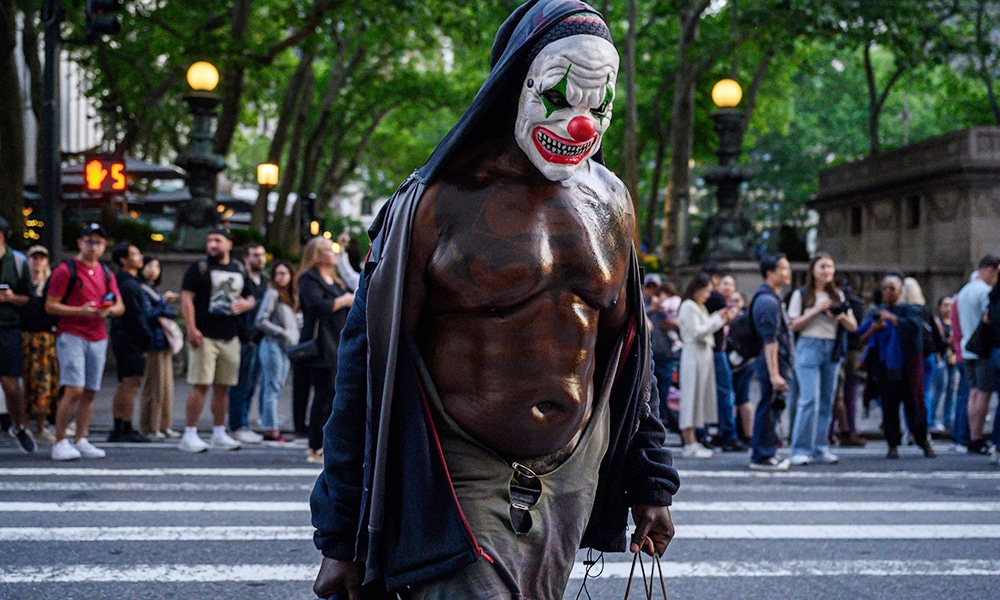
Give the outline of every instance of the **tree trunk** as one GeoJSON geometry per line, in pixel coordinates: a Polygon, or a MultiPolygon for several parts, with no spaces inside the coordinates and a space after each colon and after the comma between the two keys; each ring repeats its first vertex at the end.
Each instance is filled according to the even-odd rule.
{"type": "Polygon", "coordinates": [[[25,143],[22,107],[19,82],[14,53],[16,46],[16,24],[14,0],[0,0],[0,108],[0,173],[0,213],[11,226],[10,244],[21,247],[23,240],[23,187],[25,163],[25,143]]]}
{"type": "MultiPolygon", "coordinates": [[[[274,134],[272,138],[268,153],[267,161],[274,164],[280,164],[286,143],[289,126],[299,112],[301,102],[308,102],[303,92],[308,74],[312,69],[314,54],[308,50],[302,57],[290,81],[281,105],[274,134]]],[[[269,230],[268,219],[267,201],[269,189],[261,188],[251,214],[251,228],[260,231],[269,230]]]]}
{"type": "Polygon", "coordinates": [[[220,91],[222,102],[213,145],[213,153],[226,157],[238,124],[241,105],[241,98],[244,87],[245,69],[242,50],[248,28],[252,0],[235,0],[231,11],[230,40],[232,58],[223,67],[220,79],[220,91]]]}
{"type": "MultiPolygon", "coordinates": [[[[640,206],[638,190],[639,178],[638,125],[638,114],[636,92],[636,37],[638,24],[637,7],[637,0],[628,0],[628,28],[625,43],[625,80],[626,98],[624,159],[624,175],[625,183],[632,200],[635,214],[638,219],[640,213],[640,206]]],[[[637,227],[634,233],[635,241],[639,242],[639,230],[637,227]]]]}
{"type": "Polygon", "coordinates": [[[291,215],[286,215],[288,197],[298,181],[305,133],[308,124],[309,114],[315,82],[314,70],[310,68],[307,72],[303,88],[303,99],[299,104],[299,109],[296,115],[284,175],[279,185],[279,196],[271,227],[268,230],[269,240],[278,244],[290,252],[296,253],[300,245],[300,219],[302,198],[297,198],[291,215]]]}
{"type": "Polygon", "coordinates": [[[863,54],[865,73],[868,91],[869,106],[867,127],[869,139],[869,155],[872,156],[878,155],[880,151],[880,146],[878,126],[879,114],[877,108],[877,93],[874,70],[871,60],[871,50],[872,44],[865,45],[863,54]]]}

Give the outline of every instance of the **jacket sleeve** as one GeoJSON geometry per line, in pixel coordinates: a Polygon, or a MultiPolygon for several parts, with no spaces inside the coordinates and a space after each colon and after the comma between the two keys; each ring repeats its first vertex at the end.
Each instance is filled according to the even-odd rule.
{"type": "Polygon", "coordinates": [[[332,314],[335,298],[331,297],[325,298],[323,290],[311,277],[305,277],[301,279],[299,292],[300,294],[300,302],[304,311],[308,309],[315,312],[316,316],[324,314],[332,314]]]}
{"type": "Polygon", "coordinates": [[[254,323],[255,328],[258,329],[273,338],[281,339],[285,337],[285,330],[278,325],[272,322],[270,318],[277,304],[278,294],[277,290],[269,289],[264,295],[256,315],[254,323]]]}
{"type": "Polygon", "coordinates": [[[153,333],[147,316],[152,312],[152,307],[148,297],[134,281],[130,281],[120,287],[120,293],[126,309],[123,317],[127,330],[137,344],[143,348],[149,348],[153,339],[153,333]]]}
{"type": "Polygon", "coordinates": [[[341,336],[332,413],[324,428],[324,469],[318,478],[311,496],[312,523],[315,528],[314,543],[324,556],[340,560],[355,560],[364,476],[364,458],[366,443],[367,389],[367,360],[368,348],[366,315],[367,299],[367,283],[363,276],[341,336]]]}
{"type": "Polygon", "coordinates": [[[357,291],[360,278],[360,274],[354,269],[350,262],[348,255],[346,251],[342,251],[339,257],[337,269],[340,276],[349,290],[353,291],[357,291]]]}

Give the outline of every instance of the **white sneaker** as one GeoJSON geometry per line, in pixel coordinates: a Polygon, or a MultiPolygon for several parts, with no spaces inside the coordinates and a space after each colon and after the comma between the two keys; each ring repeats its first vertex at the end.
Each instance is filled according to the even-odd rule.
{"type": "Polygon", "coordinates": [[[37,434],[37,439],[43,443],[53,445],[57,442],[53,430],[50,428],[46,428],[37,434]]]}
{"type": "Polygon", "coordinates": [[[167,437],[165,433],[160,431],[156,431],[151,434],[148,436],[158,441],[164,440],[168,438],[167,437]]]}
{"type": "Polygon", "coordinates": [[[995,464],[1000,465],[1000,448],[994,448],[992,456],[992,460],[995,464]]]}
{"type": "Polygon", "coordinates": [[[181,437],[180,433],[170,428],[166,428],[161,432],[168,438],[173,439],[177,439],[181,437]]]}
{"type": "Polygon", "coordinates": [[[709,459],[714,457],[714,452],[706,448],[699,443],[689,445],[685,445],[682,451],[682,458],[709,459]]]}
{"type": "Polygon", "coordinates": [[[178,445],[179,450],[190,453],[200,453],[208,450],[208,445],[196,434],[189,435],[185,434],[178,445]]]}
{"type": "Polygon", "coordinates": [[[213,449],[228,450],[238,450],[242,446],[241,442],[234,439],[224,432],[220,434],[213,434],[210,440],[210,445],[213,449]]]}
{"type": "Polygon", "coordinates": [[[64,461],[75,460],[81,458],[81,452],[79,451],[72,445],[68,439],[64,438],[53,445],[51,452],[51,458],[55,461],[64,461]]]}
{"type": "Polygon", "coordinates": [[[837,464],[839,461],[839,457],[836,455],[826,450],[822,455],[814,458],[814,461],[821,464],[837,464]]]}
{"type": "Polygon", "coordinates": [[[87,458],[94,458],[94,459],[107,457],[105,451],[94,446],[85,437],[77,440],[74,446],[81,456],[87,458]]]}
{"type": "Polygon", "coordinates": [[[790,464],[794,466],[803,466],[811,464],[812,460],[808,455],[799,454],[795,454],[790,457],[790,464]]]}
{"type": "Polygon", "coordinates": [[[248,428],[241,428],[234,432],[233,437],[240,442],[247,444],[258,444],[263,442],[263,436],[255,432],[248,428]]]}

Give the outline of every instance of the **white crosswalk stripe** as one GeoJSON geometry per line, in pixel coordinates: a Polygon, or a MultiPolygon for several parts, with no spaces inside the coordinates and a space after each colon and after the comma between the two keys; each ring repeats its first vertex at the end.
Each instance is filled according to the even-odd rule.
{"type": "MultiPolygon", "coordinates": [[[[0,556],[38,555],[48,559],[29,564],[16,560],[0,566],[1,586],[102,583],[126,585],[147,582],[162,585],[253,582],[288,583],[307,591],[318,569],[320,555],[313,550],[308,498],[318,468],[79,468],[65,467],[0,468],[0,515],[0,556]],[[211,543],[234,545],[275,544],[304,551],[291,562],[274,553],[275,563],[226,563],[228,552],[213,552],[211,543]],[[98,547],[113,543],[133,548],[120,563],[71,561],[59,565],[58,555],[68,549],[98,547]],[[157,548],[154,560],[146,553],[152,544],[157,548]],[[81,527],[79,519],[96,519],[81,527]]],[[[688,470],[681,473],[690,495],[679,495],[672,509],[678,531],[670,551],[702,540],[723,554],[692,561],[671,553],[661,562],[665,577],[677,580],[819,577],[1000,577],[1000,559],[959,557],[931,561],[901,556],[860,559],[855,555],[787,556],[765,561],[723,556],[732,543],[765,544],[769,541],[846,544],[864,541],[938,544],[952,539],[993,544],[1000,538],[1000,501],[908,499],[895,500],[858,494],[842,497],[844,489],[888,492],[921,480],[961,486],[961,481],[1000,481],[1000,472],[939,471],[935,472],[798,471],[776,474],[736,471],[688,470]],[[764,502],[746,495],[747,491],[795,490],[797,494],[784,493],[781,500],[764,502]]],[[[627,579],[631,570],[630,554],[605,554],[598,570],[602,581],[627,579]]],[[[573,571],[571,587],[575,590],[586,577],[582,552],[573,571]]]]}

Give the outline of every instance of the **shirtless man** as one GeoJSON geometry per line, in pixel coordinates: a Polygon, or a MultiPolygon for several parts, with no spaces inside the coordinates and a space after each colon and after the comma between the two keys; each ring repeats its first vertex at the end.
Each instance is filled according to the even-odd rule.
{"type": "Polygon", "coordinates": [[[419,175],[402,186],[388,210],[392,231],[375,240],[376,267],[370,264],[342,338],[334,413],[326,427],[325,466],[312,497],[316,542],[325,557],[314,587],[317,595],[359,598],[362,578],[373,598],[406,588],[413,598],[561,597],[580,545],[607,551],[625,550],[626,511],[630,505],[636,526],[629,549],[662,554],[674,533],[668,507],[678,482],[655,410],[651,417],[648,341],[633,245],[634,213],[624,184],[594,158],[610,120],[618,58],[603,19],[585,4],[571,0],[544,1],[525,5],[500,29],[521,45],[506,47],[478,98],[493,98],[496,87],[518,95],[466,138],[476,101],[444,143],[447,162],[440,161],[441,146],[419,175]],[[354,336],[365,333],[372,352],[367,364],[371,414],[363,474],[348,422],[358,422],[356,366],[366,355],[352,350],[354,336]],[[380,330],[393,312],[380,304],[398,305],[398,350],[383,352],[380,330]],[[406,251],[393,262],[399,230],[409,225],[406,251]],[[395,370],[381,371],[384,356],[396,357],[395,370]],[[386,412],[407,428],[386,429],[386,412]],[[425,469],[445,492],[413,473],[425,469]],[[509,73],[518,62],[530,65],[515,76],[509,73]],[[402,288],[391,283],[393,274],[402,278],[402,288]],[[449,143],[463,152],[448,152],[449,143]]]}

